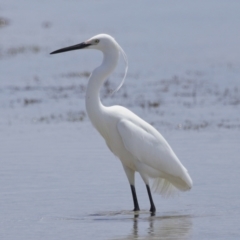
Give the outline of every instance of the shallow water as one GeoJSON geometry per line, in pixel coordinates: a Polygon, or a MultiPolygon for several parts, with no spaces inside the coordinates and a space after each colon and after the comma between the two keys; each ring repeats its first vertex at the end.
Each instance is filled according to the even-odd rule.
{"type": "Polygon", "coordinates": [[[1,226],[0,235],[7,239],[24,239],[28,238],[41,239],[45,238],[58,239],[74,238],[95,239],[199,239],[206,238],[224,239],[228,238],[237,239],[239,235],[239,218],[240,214],[239,201],[240,195],[238,185],[240,178],[238,173],[239,169],[239,163],[237,155],[239,151],[239,134],[235,132],[223,131],[217,132],[183,132],[168,131],[164,134],[184,164],[188,169],[194,181],[194,186],[191,191],[174,198],[164,199],[157,195],[153,195],[157,209],[156,215],[152,217],[148,211],[149,203],[144,184],[137,174],[136,187],[141,210],[137,215],[130,211],[133,207],[130,189],[124,172],[119,161],[112,156],[101,139],[89,123],[83,124],[67,124],[26,126],[2,128],[0,133],[5,137],[1,139],[1,198],[0,202],[1,214],[1,226]]]}
{"type": "Polygon", "coordinates": [[[171,1],[156,1],[152,4],[144,2],[73,1],[30,2],[9,0],[0,4],[0,73],[0,224],[0,239],[140,239],[240,239],[240,209],[239,205],[240,193],[239,185],[240,179],[239,143],[240,139],[240,89],[239,32],[235,30],[240,28],[239,1],[228,2],[223,0],[191,2],[184,0],[179,3],[171,1]],[[83,41],[92,36],[102,32],[109,33],[117,39],[129,57],[129,72],[124,87],[110,98],[109,93],[121,80],[124,68],[122,61],[115,73],[104,86],[101,95],[105,105],[121,104],[130,109],[155,126],[168,141],[192,177],[194,184],[193,189],[174,198],[166,199],[153,195],[157,211],[153,217],[148,211],[149,203],[145,187],[140,177],[136,175],[136,189],[141,210],[138,214],[132,212],[133,205],[130,188],[119,160],[112,155],[101,138],[91,125],[85,111],[84,99],[88,75],[99,63],[102,57],[97,53],[85,51],[53,56],[48,55],[53,50],[83,41]]]}

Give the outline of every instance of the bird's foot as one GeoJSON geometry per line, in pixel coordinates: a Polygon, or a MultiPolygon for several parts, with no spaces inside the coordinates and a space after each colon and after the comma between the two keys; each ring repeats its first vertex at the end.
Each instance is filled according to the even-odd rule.
{"type": "Polygon", "coordinates": [[[140,208],[139,207],[135,207],[133,210],[134,212],[139,211],[140,211],[140,208]]]}
{"type": "Polygon", "coordinates": [[[155,214],[156,210],[155,206],[151,206],[150,211],[150,212],[155,214]]]}

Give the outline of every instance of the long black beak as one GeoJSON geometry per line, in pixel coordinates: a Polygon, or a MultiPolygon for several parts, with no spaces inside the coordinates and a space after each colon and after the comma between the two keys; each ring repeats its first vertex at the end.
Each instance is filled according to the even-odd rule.
{"type": "Polygon", "coordinates": [[[88,44],[84,42],[81,43],[76,45],[75,45],[59,49],[50,53],[51,54],[55,54],[59,53],[64,52],[75,50],[82,49],[87,47],[91,45],[92,44],[88,44]]]}

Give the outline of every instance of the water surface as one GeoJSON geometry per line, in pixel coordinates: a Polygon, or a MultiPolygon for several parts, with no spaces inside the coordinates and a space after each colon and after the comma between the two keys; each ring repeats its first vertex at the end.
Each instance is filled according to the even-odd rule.
{"type": "Polygon", "coordinates": [[[7,0],[0,5],[0,113],[0,239],[7,239],[154,239],[240,239],[240,209],[239,205],[240,193],[239,187],[240,177],[239,145],[240,139],[240,90],[239,31],[240,27],[239,2],[221,0],[192,2],[185,0],[180,3],[169,1],[155,1],[152,5],[147,2],[71,1],[31,2],[7,0]],[[141,209],[140,213],[134,213],[130,188],[119,160],[112,155],[101,138],[91,125],[86,114],[84,100],[87,82],[90,72],[101,62],[101,55],[92,51],[80,51],[52,56],[48,52],[70,45],[79,43],[101,32],[109,33],[115,37],[129,57],[129,72],[125,84],[121,90],[113,96],[109,96],[109,92],[116,87],[121,80],[124,69],[123,61],[104,86],[100,95],[105,105],[120,104],[130,109],[155,126],[166,138],[192,177],[194,185],[190,192],[180,194],[176,198],[165,199],[158,195],[153,195],[157,211],[153,217],[149,212],[149,202],[145,187],[140,177],[136,175],[136,188],[141,209]]]}

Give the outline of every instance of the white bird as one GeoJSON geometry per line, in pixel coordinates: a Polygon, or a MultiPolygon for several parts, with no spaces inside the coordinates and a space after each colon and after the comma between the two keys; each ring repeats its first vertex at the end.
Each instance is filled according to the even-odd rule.
{"type": "Polygon", "coordinates": [[[134,211],[140,211],[135,188],[135,172],[139,172],[146,186],[150,202],[150,210],[153,214],[156,210],[152,197],[149,185],[149,179],[153,179],[153,186],[157,192],[163,195],[168,195],[175,190],[185,191],[191,189],[192,185],[192,181],[186,169],[175,154],[170,146],[161,134],[152,126],[129,110],[121,106],[114,106],[106,107],[101,103],[99,94],[101,87],[105,81],[113,71],[117,65],[121,52],[126,61],[126,56],[122,49],[113,37],[106,34],[99,34],[82,43],[57,50],[50,54],[53,54],[86,48],[100,50],[103,54],[103,59],[102,64],[93,71],[89,79],[87,88],[85,101],[87,113],[93,125],[105,140],[106,143],[111,152],[118,157],[121,161],[130,185],[134,204],[134,211]]]}

